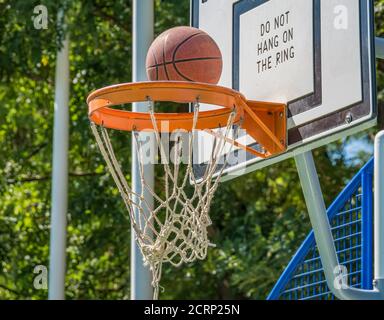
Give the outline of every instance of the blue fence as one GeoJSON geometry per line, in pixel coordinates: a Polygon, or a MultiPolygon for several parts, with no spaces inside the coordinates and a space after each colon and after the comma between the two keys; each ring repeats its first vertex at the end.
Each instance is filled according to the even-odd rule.
{"type": "MultiPolygon", "coordinates": [[[[357,288],[372,289],[373,272],[372,257],[373,225],[372,221],[373,207],[373,159],[371,159],[357,174],[350,182],[327,210],[328,215],[340,264],[347,267],[349,276],[349,285],[357,288]]],[[[290,262],[268,297],[267,300],[299,300],[320,299],[325,300],[336,299],[327,286],[323,269],[312,231],[307,237],[290,262]]]]}

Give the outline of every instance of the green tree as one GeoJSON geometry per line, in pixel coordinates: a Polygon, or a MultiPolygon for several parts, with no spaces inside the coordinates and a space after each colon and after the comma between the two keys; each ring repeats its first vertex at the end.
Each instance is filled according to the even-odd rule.
{"type": "MultiPolygon", "coordinates": [[[[48,292],[33,288],[34,270],[35,265],[48,265],[50,217],[50,189],[55,59],[57,51],[66,32],[70,34],[71,89],[70,112],[71,119],[70,138],[70,173],[66,294],[69,299],[119,299],[129,297],[130,227],[123,204],[90,132],[85,99],[88,93],[102,86],[131,80],[131,23],[132,3],[125,0],[104,0],[44,1],[49,13],[48,30],[33,29],[33,9],[40,1],[0,0],[0,98],[2,102],[0,116],[0,299],[45,299],[48,292]],[[57,18],[57,13],[62,8],[66,13],[66,29],[57,18]]],[[[209,250],[208,258],[176,269],[166,264],[162,284],[165,288],[162,298],[265,298],[283,269],[311,228],[293,160],[288,160],[221,185],[212,206],[211,215],[214,223],[210,231],[212,240],[218,247],[209,250]]],[[[368,157],[363,153],[351,161],[345,151],[350,138],[313,151],[328,205],[368,157]]],[[[156,0],[155,29],[156,35],[173,26],[189,24],[189,0],[167,1],[156,0]]],[[[129,180],[130,156],[130,136],[114,135],[114,141],[129,180]]],[[[384,35],[384,0],[376,1],[377,35],[384,35]]],[[[378,62],[379,105],[383,106],[384,63],[378,62]]],[[[373,131],[355,136],[371,143],[373,131]]]]}

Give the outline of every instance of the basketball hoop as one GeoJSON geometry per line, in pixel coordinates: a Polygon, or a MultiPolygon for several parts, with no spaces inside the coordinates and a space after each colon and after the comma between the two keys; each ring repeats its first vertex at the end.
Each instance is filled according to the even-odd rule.
{"type": "Polygon", "coordinates": [[[210,204],[227,163],[226,159],[219,166],[219,159],[228,143],[231,148],[241,148],[259,157],[265,158],[284,151],[286,147],[286,105],[279,104],[248,101],[239,92],[219,86],[201,83],[165,81],[167,82],[147,82],[120,84],[100,89],[90,94],[87,100],[92,130],[106,163],[126,205],[137,242],[141,250],[145,264],[149,265],[153,275],[154,298],[158,297],[162,263],[167,262],[177,266],[183,263],[205,258],[210,244],[207,229],[211,222],[209,215],[210,204]],[[181,143],[176,140],[172,163],[162,160],[164,188],[160,195],[145,182],[143,144],[138,137],[140,132],[152,132],[159,150],[161,160],[167,158],[164,144],[161,138],[161,133],[169,133],[179,130],[188,132],[188,160],[184,167],[181,163],[182,150],[181,143]],[[107,129],[132,131],[139,163],[139,170],[142,184],[141,193],[137,194],[131,189],[116,158],[107,129]],[[192,151],[196,139],[195,133],[202,130],[210,134],[214,141],[210,158],[202,178],[197,180],[193,172],[193,162],[192,151]],[[193,112],[183,113],[154,113],[154,102],[193,103],[193,112]],[[257,151],[236,141],[236,132],[231,136],[231,130],[245,129],[261,146],[263,151],[257,151]],[[149,113],[133,112],[111,108],[115,106],[135,102],[148,102],[149,113]],[[214,105],[221,108],[208,111],[200,111],[200,103],[214,105]],[[144,197],[147,192],[156,200],[154,206],[149,205],[144,197]],[[140,212],[138,217],[134,212],[140,212]],[[167,126],[162,125],[167,121],[167,126]]]}

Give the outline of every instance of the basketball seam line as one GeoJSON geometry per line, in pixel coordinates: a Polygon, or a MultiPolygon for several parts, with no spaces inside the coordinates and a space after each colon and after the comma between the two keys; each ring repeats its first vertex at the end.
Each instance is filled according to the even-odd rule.
{"type": "Polygon", "coordinates": [[[173,52],[172,59],[173,60],[175,60],[177,51],[178,51],[180,47],[194,37],[198,35],[205,35],[201,32],[200,32],[193,34],[188,37],[179,43],[175,48],[173,52]]]}
{"type": "MultiPolygon", "coordinates": [[[[172,64],[175,70],[180,77],[188,81],[192,81],[192,79],[190,79],[181,73],[178,69],[175,62],[177,52],[181,46],[188,42],[192,38],[202,34],[203,35],[205,35],[201,32],[197,32],[197,33],[191,35],[185,39],[177,45],[173,52],[172,59],[172,64]]],[[[164,57],[164,61],[165,63],[165,59],[164,57]]]]}
{"type": "Polygon", "coordinates": [[[164,68],[165,73],[167,80],[171,80],[169,78],[167,67],[165,63],[165,44],[163,44],[163,64],[162,64],[164,68]]]}
{"type": "MultiPolygon", "coordinates": [[[[179,63],[195,61],[213,60],[220,60],[223,58],[219,57],[205,57],[201,58],[196,58],[182,59],[174,61],[175,62],[169,61],[165,62],[166,66],[167,65],[175,63],[179,63]]],[[[162,66],[164,65],[164,61],[163,63],[157,63],[156,58],[155,60],[156,64],[147,67],[148,69],[156,67],[162,66]]]]}
{"type": "Polygon", "coordinates": [[[152,54],[156,64],[156,80],[158,80],[158,69],[157,60],[155,55],[152,51],[152,54]]]}
{"type": "Polygon", "coordinates": [[[179,76],[185,80],[189,81],[193,81],[194,80],[187,77],[180,72],[174,62],[173,65],[173,66],[176,72],[179,76]]]}

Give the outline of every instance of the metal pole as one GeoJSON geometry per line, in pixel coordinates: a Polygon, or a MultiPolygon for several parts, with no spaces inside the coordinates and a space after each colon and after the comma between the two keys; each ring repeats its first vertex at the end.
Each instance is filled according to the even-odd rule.
{"type": "MultiPolygon", "coordinates": [[[[147,52],[154,36],[154,4],[153,0],[133,0],[133,82],[146,80],[145,60],[147,52]]],[[[143,261],[141,253],[135,241],[133,228],[131,231],[131,299],[146,300],[152,299],[153,289],[151,284],[152,280],[152,276],[150,271],[147,267],[143,266],[143,261]]],[[[132,189],[134,193],[139,194],[142,188],[141,183],[137,155],[134,143],[132,143],[132,189]]],[[[146,182],[153,190],[154,182],[154,168],[152,164],[147,164],[144,169],[146,182]]],[[[132,110],[138,112],[144,112],[148,111],[148,103],[133,103],[132,110]]],[[[153,204],[153,197],[148,193],[144,195],[148,204],[153,204]]],[[[135,213],[138,219],[140,213],[136,210],[135,213]]]]}
{"type": "Polygon", "coordinates": [[[66,226],[68,183],[68,162],[69,128],[69,47],[69,41],[67,38],[63,43],[62,49],[58,52],[57,56],[55,82],[54,122],[53,143],[52,178],[52,189],[51,200],[52,204],[51,219],[50,248],[49,279],[49,299],[54,300],[60,300],[65,298],[65,281],[66,259],[66,226]]]}
{"type": "MultiPolygon", "coordinates": [[[[374,245],[375,253],[375,277],[376,285],[384,291],[384,131],[380,131],[376,136],[375,141],[375,167],[374,172],[375,194],[374,202],[375,212],[374,226],[375,230],[375,247],[374,245]]],[[[376,58],[384,59],[384,38],[380,38],[376,37],[376,58]]]]}
{"type": "MultiPolygon", "coordinates": [[[[383,282],[379,279],[375,279],[375,283],[374,290],[370,290],[356,289],[345,285],[341,287],[337,286],[340,275],[340,268],[336,251],[334,245],[334,241],[327,215],[319,180],[312,154],[311,152],[303,152],[305,153],[295,155],[295,159],[298,172],[309,214],[316,241],[328,286],[335,296],[344,300],[384,300],[384,289],[383,282]]],[[[375,212],[375,224],[377,221],[377,212],[375,212]]],[[[383,234],[380,239],[382,240],[383,234]]]]}
{"type": "Polygon", "coordinates": [[[384,38],[382,38],[376,37],[375,45],[376,47],[376,57],[380,59],[384,59],[384,38]]]}
{"type": "Polygon", "coordinates": [[[330,265],[331,267],[324,266],[324,270],[326,279],[334,279],[334,271],[338,264],[338,259],[334,245],[333,237],[326,211],[326,207],[324,203],[323,196],[318,177],[313,157],[311,152],[306,152],[295,156],[296,164],[303,192],[315,237],[322,261],[327,261],[326,265],[330,265]]]}
{"type": "Polygon", "coordinates": [[[374,178],[375,193],[374,198],[374,210],[375,214],[374,219],[374,252],[375,260],[374,267],[375,265],[374,271],[375,281],[384,282],[384,131],[382,131],[377,134],[375,139],[374,178]]]}

